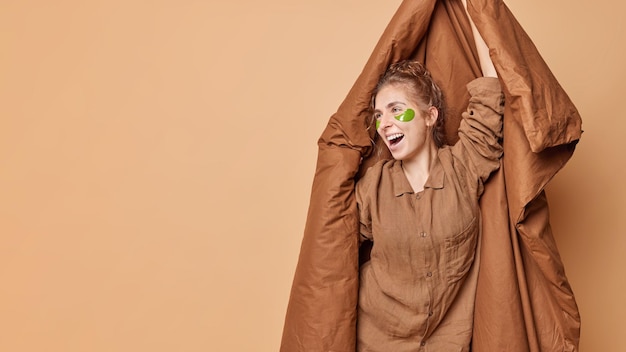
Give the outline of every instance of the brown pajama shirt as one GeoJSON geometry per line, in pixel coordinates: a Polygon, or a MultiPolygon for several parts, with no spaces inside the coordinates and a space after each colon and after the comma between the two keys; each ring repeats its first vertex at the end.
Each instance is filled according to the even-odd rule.
{"type": "Polygon", "coordinates": [[[502,127],[503,97],[498,80],[494,78],[477,78],[467,85],[470,101],[459,128],[459,141],[453,146],[446,146],[439,149],[423,191],[414,192],[402,169],[402,162],[397,160],[384,160],[372,166],[357,184],[356,195],[362,240],[374,241],[370,260],[361,267],[357,326],[357,351],[468,351],[472,335],[473,311],[477,280],[477,246],[480,230],[479,198],[483,191],[483,184],[492,172],[499,168],[502,149],[500,142],[502,127]]]}

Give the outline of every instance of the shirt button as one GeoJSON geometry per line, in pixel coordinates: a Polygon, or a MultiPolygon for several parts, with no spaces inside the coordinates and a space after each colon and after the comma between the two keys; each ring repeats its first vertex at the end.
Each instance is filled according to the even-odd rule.
{"type": "Polygon", "coordinates": [[[433,273],[432,275],[432,272],[427,272],[426,276],[428,277],[432,277],[433,273]]]}
{"type": "Polygon", "coordinates": [[[421,234],[421,237],[427,237],[427,236],[426,232],[421,232],[420,236],[421,234]]]}
{"type": "Polygon", "coordinates": [[[425,340],[424,342],[423,340],[420,344],[421,346],[425,346],[426,344],[425,340]]]}

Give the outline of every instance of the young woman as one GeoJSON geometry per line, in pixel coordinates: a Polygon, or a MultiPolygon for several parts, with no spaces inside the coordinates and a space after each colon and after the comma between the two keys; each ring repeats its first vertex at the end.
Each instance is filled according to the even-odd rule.
{"type": "MultiPolygon", "coordinates": [[[[394,159],[380,162],[370,168],[357,185],[356,194],[359,213],[361,239],[373,241],[370,260],[361,267],[357,328],[357,351],[469,351],[472,334],[474,302],[479,258],[477,249],[480,230],[479,200],[485,182],[493,171],[499,168],[502,149],[500,144],[504,98],[497,77],[480,77],[467,85],[470,101],[459,128],[459,141],[453,146],[444,145],[443,130],[445,115],[442,93],[424,66],[415,61],[404,61],[391,65],[373,92],[372,107],[378,137],[389,149],[394,159]]],[[[491,64],[486,50],[477,43],[482,63],[491,64]]],[[[482,69],[486,75],[496,76],[492,65],[482,69]]]]}

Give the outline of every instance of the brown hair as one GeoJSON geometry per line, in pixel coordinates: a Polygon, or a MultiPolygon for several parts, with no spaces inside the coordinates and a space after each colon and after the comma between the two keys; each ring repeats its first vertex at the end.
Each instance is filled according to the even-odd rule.
{"type": "MultiPolygon", "coordinates": [[[[413,95],[424,114],[428,114],[430,106],[435,107],[438,111],[438,117],[432,129],[432,137],[435,145],[439,148],[446,144],[445,131],[444,127],[445,121],[445,104],[442,92],[438,85],[434,82],[430,73],[420,62],[413,60],[403,60],[389,66],[387,70],[381,77],[372,93],[372,97],[370,107],[373,112],[375,105],[375,99],[378,93],[384,86],[392,84],[401,84],[406,86],[413,95]]],[[[376,120],[372,117],[371,125],[376,120]]]]}

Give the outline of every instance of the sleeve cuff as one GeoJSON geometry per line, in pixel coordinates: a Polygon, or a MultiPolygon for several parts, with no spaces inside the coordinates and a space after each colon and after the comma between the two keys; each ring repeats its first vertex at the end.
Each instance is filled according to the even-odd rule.
{"type": "Polygon", "coordinates": [[[469,82],[466,86],[472,101],[479,101],[484,105],[489,107],[501,114],[503,113],[504,99],[499,79],[494,77],[480,77],[469,82]]]}

